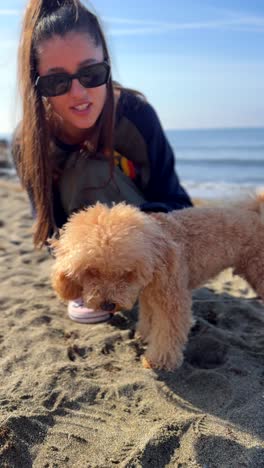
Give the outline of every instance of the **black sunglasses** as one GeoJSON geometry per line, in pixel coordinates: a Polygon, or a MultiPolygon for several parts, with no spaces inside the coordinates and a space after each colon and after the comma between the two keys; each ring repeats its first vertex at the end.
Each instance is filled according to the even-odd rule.
{"type": "Polygon", "coordinates": [[[107,83],[109,79],[110,75],[110,66],[106,61],[97,63],[80,68],[76,74],[60,73],[56,73],[43,76],[38,76],[35,85],[42,96],[47,97],[52,97],[62,95],[68,92],[71,88],[72,80],[77,78],[83,87],[88,88],[95,88],[107,83]]]}

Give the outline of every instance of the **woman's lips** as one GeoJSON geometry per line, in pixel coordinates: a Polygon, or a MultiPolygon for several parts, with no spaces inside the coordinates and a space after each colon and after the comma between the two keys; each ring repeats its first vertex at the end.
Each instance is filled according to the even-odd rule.
{"type": "Polygon", "coordinates": [[[89,102],[90,103],[85,103],[74,106],[70,108],[76,115],[86,115],[90,112],[92,104],[89,102]]]}

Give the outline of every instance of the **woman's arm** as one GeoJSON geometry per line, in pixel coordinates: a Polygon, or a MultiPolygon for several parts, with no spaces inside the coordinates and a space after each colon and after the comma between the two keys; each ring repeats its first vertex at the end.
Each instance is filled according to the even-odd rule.
{"type": "MultiPolygon", "coordinates": [[[[191,200],[187,193],[181,185],[177,174],[175,170],[175,160],[173,151],[166,137],[156,112],[150,104],[131,93],[127,92],[121,96],[122,107],[119,111],[119,118],[125,117],[129,122],[128,130],[126,132],[133,130],[133,125],[137,131],[133,131],[133,136],[127,134],[127,142],[130,142],[131,149],[128,143],[119,144],[121,150],[123,145],[125,155],[125,149],[130,150],[131,156],[127,150],[127,156],[133,161],[141,160],[140,152],[142,152],[142,161],[144,161],[144,152],[145,150],[148,163],[148,170],[147,183],[139,186],[147,202],[140,205],[140,208],[145,211],[168,212],[174,210],[192,206],[191,200]],[[139,138],[137,138],[140,133],[141,142],[137,145],[139,138]],[[136,152],[137,158],[134,158],[133,151],[136,152]]],[[[124,129],[122,137],[124,141],[124,129]]]]}
{"type": "Polygon", "coordinates": [[[144,118],[148,125],[147,139],[148,151],[150,163],[150,177],[148,185],[146,189],[146,196],[149,202],[142,205],[141,209],[145,211],[160,211],[167,212],[178,209],[186,208],[192,206],[192,202],[187,193],[181,185],[177,174],[175,170],[175,160],[173,151],[165,135],[156,113],[151,106],[147,104],[144,111],[144,118]]]}

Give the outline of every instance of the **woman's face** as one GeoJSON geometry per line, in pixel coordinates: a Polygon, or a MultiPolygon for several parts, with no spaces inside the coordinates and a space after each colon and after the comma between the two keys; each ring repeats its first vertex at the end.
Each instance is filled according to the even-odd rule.
{"type": "MultiPolygon", "coordinates": [[[[70,74],[76,73],[81,67],[103,61],[104,59],[102,47],[96,47],[89,34],[71,32],[62,37],[56,35],[49,39],[42,42],[38,50],[38,72],[40,76],[60,72],[66,72],[70,74]]],[[[106,98],[107,90],[105,84],[95,88],[84,88],[77,79],[73,79],[71,87],[69,91],[62,95],[54,97],[49,97],[48,100],[55,112],[61,117],[63,129],[66,133],[74,138],[81,134],[82,130],[90,128],[94,125],[102,111],[106,98]]]]}

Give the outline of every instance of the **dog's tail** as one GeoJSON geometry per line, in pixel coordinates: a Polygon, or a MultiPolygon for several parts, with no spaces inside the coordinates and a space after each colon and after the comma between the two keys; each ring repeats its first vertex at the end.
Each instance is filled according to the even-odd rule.
{"type": "Polygon", "coordinates": [[[258,208],[258,211],[260,215],[261,220],[264,224],[264,190],[257,192],[256,200],[258,208]]]}
{"type": "Polygon", "coordinates": [[[261,221],[264,225],[264,189],[257,191],[249,196],[248,195],[240,198],[240,199],[236,201],[232,204],[234,208],[235,207],[245,209],[257,213],[260,217],[261,221]]]}
{"type": "Polygon", "coordinates": [[[261,222],[263,222],[264,224],[264,190],[260,190],[262,191],[256,191],[255,195],[254,195],[244,204],[246,205],[245,207],[251,211],[253,211],[260,215],[261,222]]]}

